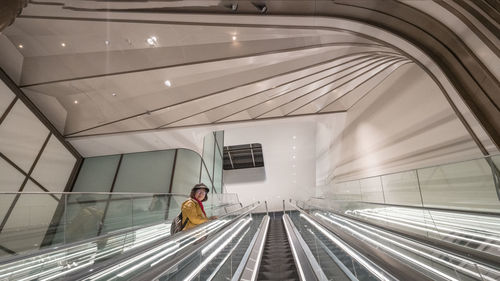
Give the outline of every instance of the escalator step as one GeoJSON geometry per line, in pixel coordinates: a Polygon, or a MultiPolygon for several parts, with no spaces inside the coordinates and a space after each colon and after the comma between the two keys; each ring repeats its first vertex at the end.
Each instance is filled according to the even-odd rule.
{"type": "Polygon", "coordinates": [[[261,265],[259,271],[258,280],[267,281],[273,281],[277,280],[284,281],[290,280],[297,281],[299,280],[296,267],[282,220],[271,220],[270,223],[266,239],[264,250],[261,261],[261,265]]]}

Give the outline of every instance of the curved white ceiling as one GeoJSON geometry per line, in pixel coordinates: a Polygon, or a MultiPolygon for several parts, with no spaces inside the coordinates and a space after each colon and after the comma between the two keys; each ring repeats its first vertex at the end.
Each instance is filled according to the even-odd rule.
{"type": "MultiPolygon", "coordinates": [[[[343,19],[321,17],[287,16],[184,14],[170,14],[150,12],[121,12],[78,11],[57,6],[32,3],[24,10],[22,16],[3,33],[15,46],[24,45],[19,50],[24,57],[20,86],[27,95],[51,120],[65,136],[71,137],[191,126],[346,111],[404,64],[417,63],[429,73],[461,111],[468,111],[456,91],[441,70],[421,50],[395,35],[370,25],[343,19]],[[155,44],[148,44],[148,38],[153,38],[155,44]],[[164,85],[167,79],[171,86],[164,85]]],[[[52,1],[74,8],[84,8],[85,1],[52,1]]],[[[464,114],[479,136],[485,133],[470,114],[464,114]]],[[[488,65],[492,65],[491,55],[485,51],[483,56],[490,59],[488,65]]],[[[478,44],[469,38],[470,44],[478,44]]]]}

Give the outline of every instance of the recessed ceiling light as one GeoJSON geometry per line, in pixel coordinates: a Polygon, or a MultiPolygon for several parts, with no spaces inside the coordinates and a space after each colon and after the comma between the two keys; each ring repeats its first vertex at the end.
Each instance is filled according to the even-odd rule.
{"type": "Polygon", "coordinates": [[[62,48],[63,47],[66,47],[66,43],[62,42],[64,43],[61,43],[62,48]]]}
{"type": "Polygon", "coordinates": [[[112,93],[113,98],[114,97],[118,95],[116,93],[112,93]]]}
{"type": "Polygon", "coordinates": [[[110,41],[106,40],[105,43],[107,45],[111,44],[110,43],[110,41]]]}
{"type": "Polygon", "coordinates": [[[232,40],[235,41],[237,40],[237,37],[236,36],[232,36],[232,40]]]}
{"type": "Polygon", "coordinates": [[[294,139],[296,139],[296,136],[291,137],[294,139]]]}
{"type": "Polygon", "coordinates": [[[292,149],[295,150],[296,148],[296,146],[293,146],[292,149]]]}
{"type": "Polygon", "coordinates": [[[18,46],[20,49],[24,48],[23,44],[19,44],[18,46]]]}
{"type": "Polygon", "coordinates": [[[295,159],[296,157],[294,154],[292,158],[295,159]]]}
{"type": "Polygon", "coordinates": [[[75,99],[74,104],[78,104],[78,100],[76,100],[75,99]]]}
{"type": "Polygon", "coordinates": [[[152,36],[148,38],[147,39],[146,41],[148,45],[153,46],[157,46],[158,42],[158,38],[154,36],[152,36]]]}
{"type": "Polygon", "coordinates": [[[165,80],[164,83],[167,87],[171,87],[171,83],[170,80],[165,80]]]}

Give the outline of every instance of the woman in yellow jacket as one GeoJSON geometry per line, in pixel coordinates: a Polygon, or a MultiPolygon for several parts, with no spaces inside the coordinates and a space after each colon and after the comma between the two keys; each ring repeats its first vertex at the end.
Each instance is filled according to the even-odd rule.
{"type": "Polygon", "coordinates": [[[204,207],[202,202],[206,201],[208,198],[207,194],[209,191],[208,187],[202,183],[195,185],[192,189],[190,195],[190,199],[186,200],[182,205],[181,208],[183,220],[183,225],[188,219],[188,221],[183,230],[187,230],[192,228],[198,225],[217,218],[218,217],[212,217],[208,218],[205,212],[204,207]]]}

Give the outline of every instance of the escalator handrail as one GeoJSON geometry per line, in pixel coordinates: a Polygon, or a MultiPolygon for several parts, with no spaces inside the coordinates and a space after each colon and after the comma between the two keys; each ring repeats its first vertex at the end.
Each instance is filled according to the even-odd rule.
{"type": "Polygon", "coordinates": [[[297,234],[295,227],[291,221],[288,215],[285,213],[282,218],[285,229],[289,242],[290,247],[293,255],[296,267],[298,270],[298,274],[301,281],[327,281],[326,277],[314,258],[309,255],[306,250],[301,240],[300,234],[297,234]]]}
{"type": "MultiPolygon", "coordinates": [[[[147,273],[141,274],[140,278],[136,278],[133,280],[142,280],[146,281],[155,280],[170,269],[201,249],[205,245],[215,239],[219,233],[232,224],[255,209],[260,206],[260,202],[256,202],[227,214],[217,219],[220,220],[230,215],[243,209],[249,208],[248,210],[227,222],[223,225],[208,238],[202,242],[195,245],[192,245],[171,259],[157,265],[150,267],[147,273]]],[[[120,256],[105,262],[99,264],[89,270],[89,268],[82,269],[80,272],[70,275],[66,280],[80,280],[84,278],[88,278],[90,272],[94,274],[98,273],[113,265],[117,264],[150,249],[163,244],[168,243],[171,239],[180,240],[190,235],[200,229],[196,227],[156,241],[151,244],[147,244],[130,251],[129,253],[120,255],[120,256]]]]}
{"type": "MultiPolygon", "coordinates": [[[[372,221],[365,220],[355,216],[347,215],[339,210],[327,207],[317,206],[301,201],[296,201],[297,203],[301,202],[315,208],[329,211],[337,215],[344,217],[363,223],[388,231],[393,232],[408,238],[413,239],[421,243],[428,244],[441,248],[461,256],[465,257],[475,263],[484,264],[495,267],[499,267],[498,257],[490,253],[472,248],[462,246],[464,245],[452,243],[442,239],[419,234],[415,232],[408,230],[380,224],[372,221]]],[[[426,207],[408,206],[397,205],[366,202],[354,201],[352,202],[378,205],[397,206],[397,207],[417,209],[434,211],[434,210],[450,212],[451,213],[468,213],[465,211],[430,208],[426,207]]],[[[467,212],[476,214],[479,212],[467,212]]],[[[498,218],[498,213],[494,215],[498,218]]],[[[485,214],[489,216],[493,214],[485,214]]],[[[346,202],[348,201],[338,200],[341,201],[346,202]]]]}
{"type": "MultiPolygon", "coordinates": [[[[365,263],[369,263],[373,267],[377,269],[380,272],[387,276],[386,280],[398,280],[398,278],[395,278],[392,274],[392,269],[391,273],[385,270],[386,267],[382,267],[377,264],[370,259],[366,258],[365,251],[358,251],[359,248],[364,250],[368,248],[362,245],[361,245],[357,248],[352,247],[352,246],[344,240],[345,236],[339,236],[330,225],[312,216],[307,212],[293,203],[288,202],[290,206],[291,206],[301,213],[301,214],[318,224],[324,228],[329,232],[340,238],[340,240],[344,242],[349,247],[352,252],[357,252],[359,257],[363,258],[365,263]]],[[[420,276],[420,274],[412,274],[413,269],[407,268],[409,269],[401,280],[414,280],[415,277],[420,276]]],[[[388,255],[384,253],[380,253],[384,258],[380,260],[385,262],[387,258],[393,258],[388,255]]],[[[391,263],[384,263],[388,268],[394,269],[395,265],[391,263]]],[[[344,266],[339,268],[346,274],[351,274],[344,271],[346,270],[344,266]]],[[[428,280],[430,279],[422,278],[422,280],[428,280]]],[[[374,257],[370,255],[371,259],[374,257]]]]}
{"type": "MultiPolygon", "coordinates": [[[[115,231],[109,232],[105,234],[69,243],[65,243],[61,245],[56,245],[52,247],[49,247],[32,252],[29,252],[25,254],[10,256],[4,259],[0,257],[0,265],[4,264],[11,263],[41,255],[49,254],[49,253],[57,251],[61,251],[81,245],[91,243],[110,238],[116,236],[123,235],[144,228],[151,227],[156,225],[167,224],[171,224],[171,219],[161,222],[157,222],[146,224],[139,225],[125,228],[115,231]]],[[[221,219],[232,214],[241,210],[241,208],[228,213],[227,213],[219,218],[221,219]]],[[[236,205],[241,203],[235,203],[229,205],[236,205]]]]}

